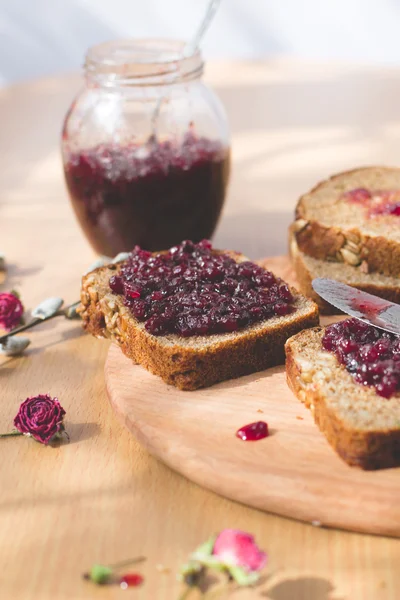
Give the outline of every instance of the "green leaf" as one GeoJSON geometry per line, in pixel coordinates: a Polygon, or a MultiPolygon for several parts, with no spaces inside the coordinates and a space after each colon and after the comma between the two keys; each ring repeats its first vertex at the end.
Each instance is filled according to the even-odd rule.
{"type": "Polygon", "coordinates": [[[188,575],[192,575],[196,576],[197,575],[201,572],[202,568],[202,564],[199,562],[192,560],[189,561],[189,562],[181,566],[179,571],[180,575],[180,579],[185,579],[188,575]]]}
{"type": "Polygon", "coordinates": [[[204,566],[209,566],[209,561],[213,559],[212,554],[215,542],[216,536],[214,536],[202,544],[191,554],[189,558],[189,562],[181,566],[179,573],[183,579],[188,575],[195,575],[199,573],[204,566]]]}
{"type": "Polygon", "coordinates": [[[10,294],[14,295],[16,298],[20,299],[20,295],[19,292],[13,289],[13,290],[10,291],[10,294]]]}
{"type": "Polygon", "coordinates": [[[237,584],[241,586],[248,586],[252,585],[258,581],[259,577],[259,573],[255,571],[249,572],[243,568],[238,566],[227,566],[226,567],[228,571],[237,584]]]}
{"type": "Polygon", "coordinates": [[[112,570],[110,567],[99,564],[94,564],[91,568],[89,574],[90,580],[97,584],[103,584],[108,581],[112,574],[112,570]]]}
{"type": "Polygon", "coordinates": [[[191,556],[192,557],[196,556],[195,560],[201,560],[201,557],[208,557],[212,555],[212,554],[216,539],[216,536],[212,536],[211,538],[202,544],[195,550],[191,556]]]}
{"type": "Polygon", "coordinates": [[[223,562],[218,558],[212,555],[209,556],[205,555],[199,555],[196,553],[192,555],[192,559],[199,562],[202,565],[208,568],[210,568],[216,571],[221,572],[225,571],[227,567],[226,563],[223,562]]]}

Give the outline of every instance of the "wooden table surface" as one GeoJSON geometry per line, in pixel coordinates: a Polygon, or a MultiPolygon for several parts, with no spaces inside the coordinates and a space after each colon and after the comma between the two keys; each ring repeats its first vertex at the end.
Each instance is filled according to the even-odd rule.
{"type": "MultiPolygon", "coordinates": [[[[0,430],[9,430],[21,401],[29,395],[46,392],[58,396],[67,413],[66,424],[72,443],[52,449],[18,437],[1,440],[0,497],[0,598],[34,600],[97,598],[175,599],[181,589],[174,574],[196,545],[224,526],[250,530],[270,556],[265,580],[258,589],[235,592],[233,599],[260,598],[275,600],[383,600],[400,598],[399,540],[327,530],[263,513],[218,497],[177,475],[148,455],[116,419],[106,399],[103,370],[108,344],[82,334],[79,323],[54,320],[31,334],[32,345],[23,358],[0,358],[0,430]],[[147,579],[142,588],[123,592],[117,587],[97,587],[81,580],[80,574],[94,562],[108,563],[143,554],[148,560],[141,570],[147,579]],[[171,570],[163,573],[156,569],[160,563],[171,570]]],[[[220,246],[238,248],[254,258],[285,253],[286,230],[297,196],[329,173],[364,164],[398,164],[400,160],[400,70],[336,65],[279,62],[211,64],[205,77],[216,88],[226,106],[232,128],[233,174],[226,209],[215,239],[220,246]]],[[[81,82],[77,74],[29,82],[0,90],[0,249],[8,256],[9,272],[0,290],[19,289],[28,308],[50,295],[61,295],[67,303],[78,298],[80,275],[95,257],[72,216],[62,177],[59,150],[61,120],[81,82]]]]}

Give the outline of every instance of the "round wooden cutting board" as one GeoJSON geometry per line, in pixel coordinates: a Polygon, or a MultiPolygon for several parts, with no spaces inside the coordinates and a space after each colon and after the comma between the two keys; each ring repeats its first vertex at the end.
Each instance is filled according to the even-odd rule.
{"type": "MultiPolygon", "coordinates": [[[[107,390],[113,408],[141,444],[152,454],[189,479],[219,494],[257,508],[305,521],[362,532],[400,536],[400,468],[366,472],[349,466],[338,457],[314,423],[311,414],[293,395],[286,384],[284,367],[278,367],[193,392],[179,391],[130,361],[114,344],[110,349],[105,367],[107,390]],[[258,442],[243,442],[234,436],[240,426],[263,419],[268,423],[272,435],[258,442]]],[[[282,256],[265,260],[266,265],[287,281],[294,283],[288,260],[282,256]]]]}

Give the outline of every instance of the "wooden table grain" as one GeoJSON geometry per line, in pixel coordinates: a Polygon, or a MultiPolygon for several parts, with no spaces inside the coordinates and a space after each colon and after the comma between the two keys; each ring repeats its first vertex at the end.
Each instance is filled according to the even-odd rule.
{"type": "MultiPolygon", "coordinates": [[[[49,449],[24,438],[1,439],[0,484],[0,597],[9,600],[64,600],[129,598],[174,600],[178,595],[177,568],[197,544],[225,526],[250,530],[269,554],[269,564],[261,587],[233,593],[233,599],[262,598],[273,600],[388,600],[400,598],[399,540],[322,529],[257,511],[219,497],[185,480],[149,456],[115,418],[105,395],[103,368],[108,345],[83,334],[78,323],[54,320],[32,333],[32,344],[23,358],[0,358],[0,430],[9,430],[20,402],[29,395],[46,392],[58,396],[66,411],[71,444],[49,449]],[[148,556],[141,570],[146,580],[141,588],[125,592],[113,587],[98,588],[81,580],[81,573],[94,562],[108,563],[138,555],[148,556]],[[169,569],[161,573],[158,564],[169,569]]],[[[286,228],[298,195],[332,172],[365,164],[398,164],[400,160],[400,71],[393,69],[277,61],[253,63],[217,63],[209,65],[205,77],[218,91],[227,109],[232,129],[233,171],[228,201],[216,237],[217,244],[242,250],[253,258],[286,252],[286,228]]],[[[0,90],[0,250],[6,254],[9,270],[0,290],[19,289],[27,308],[49,295],[61,295],[67,303],[78,298],[80,275],[95,257],[74,220],[63,182],[59,150],[61,120],[81,82],[78,75],[66,75],[17,85],[0,90]]]]}

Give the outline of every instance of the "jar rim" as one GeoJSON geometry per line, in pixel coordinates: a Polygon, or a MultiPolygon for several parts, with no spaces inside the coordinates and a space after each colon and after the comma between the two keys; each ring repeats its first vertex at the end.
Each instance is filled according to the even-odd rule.
{"type": "Polygon", "coordinates": [[[119,39],[106,42],[90,47],[87,53],[84,66],[86,74],[89,78],[93,78],[105,85],[164,85],[197,78],[201,76],[204,65],[200,50],[196,49],[191,55],[185,55],[186,42],[180,40],[157,38],[145,38],[143,39],[119,39]]]}

